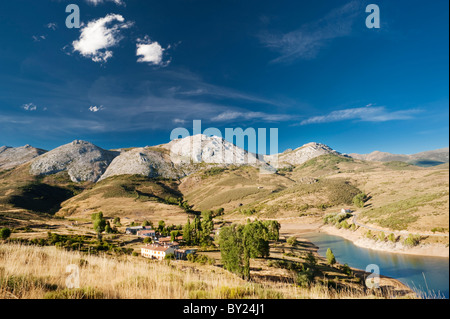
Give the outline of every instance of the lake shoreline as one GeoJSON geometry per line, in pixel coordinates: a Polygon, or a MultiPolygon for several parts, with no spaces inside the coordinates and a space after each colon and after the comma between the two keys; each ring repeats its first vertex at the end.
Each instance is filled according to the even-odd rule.
{"type": "Polygon", "coordinates": [[[399,243],[380,242],[370,239],[362,237],[361,235],[352,231],[344,229],[337,229],[336,227],[324,225],[316,229],[317,232],[323,232],[332,235],[338,236],[348,240],[358,247],[380,251],[399,254],[412,255],[430,257],[434,257],[449,258],[449,248],[444,244],[423,244],[412,248],[408,248],[399,243]]]}

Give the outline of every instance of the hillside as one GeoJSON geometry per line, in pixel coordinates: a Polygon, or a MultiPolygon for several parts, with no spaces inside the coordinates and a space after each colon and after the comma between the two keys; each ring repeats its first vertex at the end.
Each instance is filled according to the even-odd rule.
{"type": "Polygon", "coordinates": [[[108,178],[96,183],[79,194],[63,202],[57,216],[64,216],[72,218],[90,219],[91,214],[101,211],[107,216],[111,218],[115,217],[126,218],[141,223],[146,220],[156,223],[160,220],[165,220],[171,223],[176,224],[185,223],[188,216],[184,209],[177,204],[183,196],[178,190],[178,182],[174,181],[159,179],[152,179],[138,175],[122,175],[108,178]]]}
{"type": "Polygon", "coordinates": [[[385,152],[375,151],[369,154],[348,154],[353,158],[362,160],[371,161],[388,162],[393,161],[397,161],[406,162],[414,165],[426,167],[439,165],[449,162],[449,147],[441,149],[423,152],[418,153],[410,155],[398,154],[394,154],[385,152]]]}

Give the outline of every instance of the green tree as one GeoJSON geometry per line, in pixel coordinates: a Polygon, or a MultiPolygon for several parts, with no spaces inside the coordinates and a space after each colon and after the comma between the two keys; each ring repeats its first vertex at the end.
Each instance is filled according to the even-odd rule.
{"type": "Polygon", "coordinates": [[[94,226],[93,226],[95,231],[98,233],[102,233],[104,231],[107,224],[106,220],[104,219],[103,214],[104,213],[100,212],[96,214],[93,214],[92,216],[93,222],[94,226]]]}
{"type": "Polygon", "coordinates": [[[161,220],[158,222],[158,230],[161,234],[164,230],[166,225],[165,226],[165,221],[161,220]]]}
{"type": "Polygon", "coordinates": [[[247,223],[243,229],[244,233],[244,245],[248,252],[250,258],[255,258],[260,257],[265,258],[269,256],[269,243],[268,238],[269,236],[267,227],[260,221],[256,221],[251,223],[247,223]]]}
{"type": "Polygon", "coordinates": [[[368,199],[367,195],[365,193],[361,193],[357,195],[353,198],[353,204],[356,206],[360,208],[363,208],[365,204],[368,199]]]}
{"type": "Polygon", "coordinates": [[[152,226],[151,222],[150,222],[147,220],[145,220],[142,224],[143,227],[150,226],[152,226]]]}
{"type": "Polygon", "coordinates": [[[326,257],[328,262],[328,264],[333,265],[336,263],[336,260],[334,255],[331,249],[329,248],[328,248],[326,253],[326,257]]]}
{"type": "Polygon", "coordinates": [[[242,230],[243,226],[239,225],[230,225],[222,228],[220,232],[219,238],[219,242],[221,254],[221,258],[225,269],[242,277],[242,278],[246,278],[247,272],[249,276],[249,266],[243,264],[245,263],[249,263],[249,259],[244,258],[244,243],[242,234],[242,230]]]}
{"type": "Polygon", "coordinates": [[[170,232],[171,238],[172,241],[176,241],[176,237],[180,236],[180,231],[178,230],[174,230],[170,232]]]}
{"type": "Polygon", "coordinates": [[[152,239],[149,237],[145,237],[143,241],[145,244],[151,244],[152,243],[152,239]]]}
{"type": "Polygon", "coordinates": [[[268,231],[268,239],[278,241],[279,239],[279,231],[281,227],[280,223],[278,221],[274,220],[267,220],[265,221],[264,222],[264,226],[265,225],[268,231]]]}
{"type": "Polygon", "coordinates": [[[10,229],[5,227],[0,230],[0,238],[4,240],[8,239],[9,238],[11,234],[11,230],[10,229]]]}
{"type": "Polygon", "coordinates": [[[183,239],[187,245],[191,245],[192,241],[191,234],[191,228],[190,219],[188,218],[186,223],[183,229],[183,239]]]}
{"type": "Polygon", "coordinates": [[[205,211],[207,212],[202,212],[201,231],[200,239],[200,243],[204,245],[209,245],[212,243],[211,232],[214,230],[213,213],[212,211],[205,211]]]}

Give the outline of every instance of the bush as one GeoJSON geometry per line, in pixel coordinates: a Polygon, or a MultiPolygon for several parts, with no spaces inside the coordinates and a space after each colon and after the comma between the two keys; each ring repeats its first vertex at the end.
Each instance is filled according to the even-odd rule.
{"type": "Polygon", "coordinates": [[[346,275],[351,276],[353,275],[353,273],[351,269],[348,265],[349,264],[345,264],[342,266],[342,270],[346,275]]]}
{"type": "Polygon", "coordinates": [[[297,238],[293,236],[291,238],[290,236],[287,240],[287,243],[291,246],[295,247],[297,244],[297,238]]]}
{"type": "Polygon", "coordinates": [[[391,242],[395,243],[397,240],[397,239],[394,233],[390,233],[392,234],[388,235],[388,240],[391,242]]]}
{"type": "Polygon", "coordinates": [[[306,270],[298,272],[296,280],[297,285],[301,286],[302,287],[309,287],[314,278],[313,272],[309,269],[306,269],[306,270]]]}
{"type": "Polygon", "coordinates": [[[404,241],[404,245],[409,247],[413,247],[419,245],[421,238],[421,236],[419,235],[415,235],[409,234],[409,235],[404,241]]]}
{"type": "Polygon", "coordinates": [[[9,238],[11,234],[11,230],[10,229],[5,227],[0,230],[0,238],[4,240],[8,239],[9,238]]]}
{"type": "Polygon", "coordinates": [[[385,233],[383,232],[381,232],[378,236],[378,240],[382,242],[384,242],[386,239],[385,233]]]}

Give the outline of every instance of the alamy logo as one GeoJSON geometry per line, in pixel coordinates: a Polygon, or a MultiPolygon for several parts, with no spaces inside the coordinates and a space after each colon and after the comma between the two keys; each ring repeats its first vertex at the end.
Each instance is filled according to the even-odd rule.
{"type": "Polygon", "coordinates": [[[170,151],[171,161],[177,164],[200,163],[205,163],[231,165],[255,165],[260,167],[260,172],[264,174],[270,174],[275,173],[278,166],[278,128],[270,128],[270,145],[268,149],[267,145],[267,132],[266,128],[248,128],[244,130],[241,128],[225,128],[225,139],[222,138],[222,133],[218,128],[210,127],[202,131],[201,120],[193,120],[193,134],[191,135],[188,129],[179,127],[175,129],[171,132],[170,140],[173,141],[170,151]],[[264,159],[267,149],[271,154],[269,166],[264,159]]]}
{"type": "Polygon", "coordinates": [[[366,19],[366,24],[367,28],[371,29],[374,28],[380,28],[380,9],[378,5],[374,4],[371,4],[366,7],[366,13],[370,13],[370,14],[366,19]]]}
{"type": "Polygon", "coordinates": [[[66,21],[66,27],[70,29],[75,28],[80,28],[81,26],[80,13],[80,9],[78,5],[74,4],[71,4],[66,7],[66,13],[70,13],[71,14],[67,16],[66,21]]]}
{"type": "Polygon", "coordinates": [[[80,288],[80,272],[79,267],[80,266],[73,264],[66,266],[66,273],[69,273],[69,275],[66,279],[65,284],[66,282],[66,287],[70,289],[75,289],[80,288]]]}

